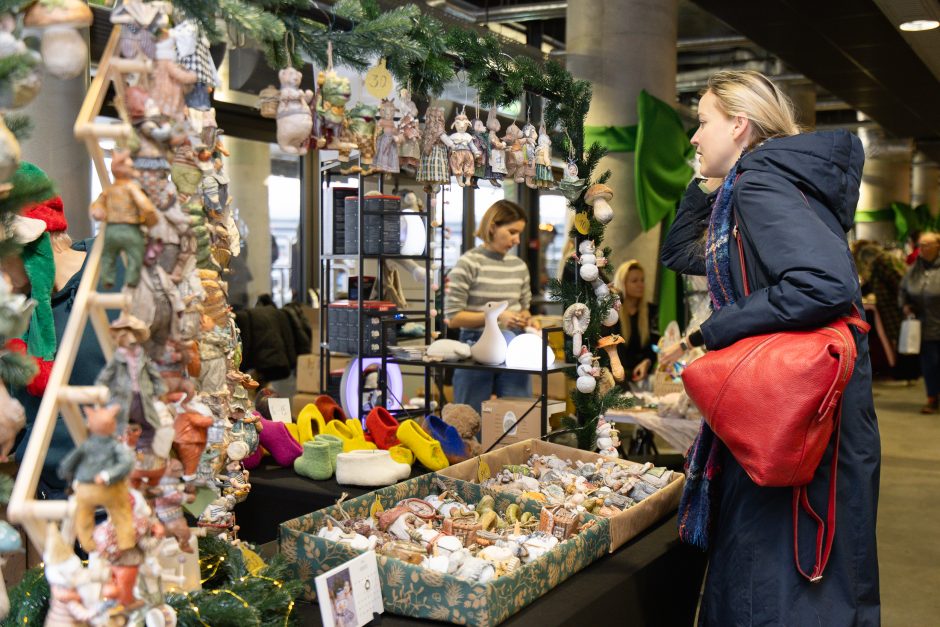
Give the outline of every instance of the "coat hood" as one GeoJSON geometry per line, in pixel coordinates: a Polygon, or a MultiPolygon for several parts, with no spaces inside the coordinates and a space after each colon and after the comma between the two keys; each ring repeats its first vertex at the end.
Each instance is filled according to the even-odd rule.
{"type": "Polygon", "coordinates": [[[861,141],[857,136],[844,130],[806,133],[768,140],[742,157],[739,167],[741,173],[751,170],[772,173],[783,177],[794,184],[808,197],[813,197],[828,208],[838,219],[844,230],[848,231],[854,224],[854,217],[859,195],[864,153],[861,141]]]}

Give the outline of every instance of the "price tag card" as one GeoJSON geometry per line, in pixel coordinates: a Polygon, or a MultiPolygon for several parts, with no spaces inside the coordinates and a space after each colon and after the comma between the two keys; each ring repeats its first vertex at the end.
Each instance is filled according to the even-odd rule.
{"type": "Polygon", "coordinates": [[[268,405],[272,420],[278,422],[291,423],[292,421],[290,399],[275,397],[268,398],[268,405]]]}
{"type": "Polygon", "coordinates": [[[369,551],[315,578],[316,592],[324,627],[360,627],[371,622],[376,614],[384,614],[384,608],[375,552],[369,551]]]}
{"type": "Polygon", "coordinates": [[[386,60],[382,58],[377,66],[373,67],[366,73],[365,80],[366,89],[370,95],[378,99],[382,99],[386,98],[391,94],[393,87],[393,80],[391,74],[386,68],[386,60]]]}

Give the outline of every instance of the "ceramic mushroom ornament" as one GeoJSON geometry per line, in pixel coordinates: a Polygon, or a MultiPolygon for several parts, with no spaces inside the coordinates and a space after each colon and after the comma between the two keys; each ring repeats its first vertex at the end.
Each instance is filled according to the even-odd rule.
{"type": "Polygon", "coordinates": [[[622,365],[620,361],[617,349],[617,345],[625,342],[620,335],[614,334],[603,337],[598,341],[598,348],[603,349],[607,354],[609,358],[611,372],[614,378],[618,382],[622,382],[626,376],[622,365]]]}
{"type": "Polygon", "coordinates": [[[24,17],[24,27],[42,30],[42,38],[40,48],[45,68],[51,74],[61,79],[71,79],[81,74],[88,64],[88,50],[83,37],[76,29],[90,27],[93,21],[92,11],[84,0],[40,0],[27,11],[24,17]]]}
{"type": "Polygon", "coordinates": [[[593,207],[595,219],[602,224],[607,225],[613,218],[613,211],[608,201],[613,197],[613,192],[611,188],[603,184],[596,184],[587,189],[585,196],[585,202],[589,205],[593,207]]]}
{"type": "Polygon", "coordinates": [[[586,331],[590,322],[590,311],[587,305],[583,303],[574,303],[567,308],[563,315],[562,325],[564,332],[572,338],[572,354],[577,358],[581,353],[583,335],[586,331]]]}

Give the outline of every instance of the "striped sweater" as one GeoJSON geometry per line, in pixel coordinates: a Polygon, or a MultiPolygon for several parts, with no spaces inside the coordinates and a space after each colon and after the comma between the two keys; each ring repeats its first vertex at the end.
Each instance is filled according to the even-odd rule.
{"type": "Polygon", "coordinates": [[[528,310],[531,299],[530,276],[525,262],[515,255],[502,255],[479,246],[461,256],[448,276],[449,282],[445,297],[444,312],[447,319],[451,318],[461,311],[482,311],[485,304],[490,301],[509,301],[508,309],[514,311],[528,310]]]}

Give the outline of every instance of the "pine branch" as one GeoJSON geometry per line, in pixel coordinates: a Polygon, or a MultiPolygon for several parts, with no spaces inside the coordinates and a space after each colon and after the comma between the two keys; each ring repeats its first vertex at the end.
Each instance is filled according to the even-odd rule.
{"type": "Polygon", "coordinates": [[[20,387],[24,387],[31,381],[38,371],[38,367],[35,360],[26,355],[9,352],[5,352],[0,357],[0,378],[5,383],[11,386],[20,387]]]}
{"type": "Polygon", "coordinates": [[[30,117],[21,113],[7,113],[3,115],[3,120],[7,127],[20,143],[26,140],[31,136],[34,129],[34,125],[30,117]]]}

